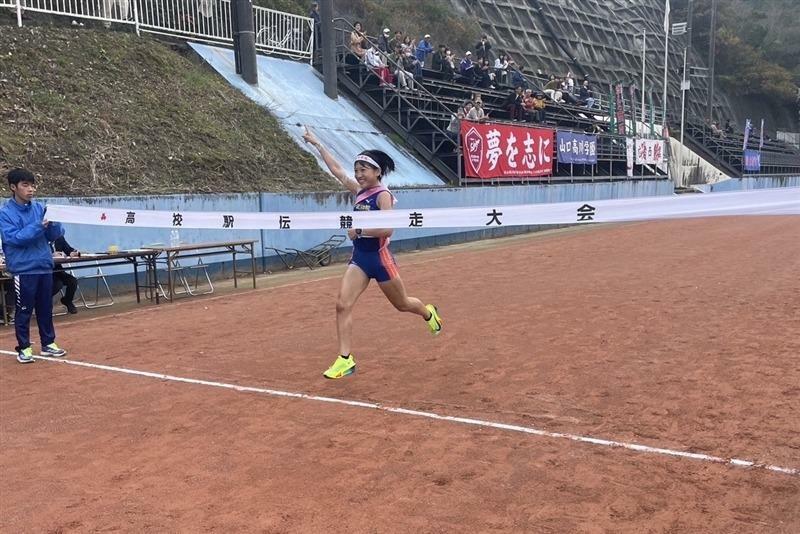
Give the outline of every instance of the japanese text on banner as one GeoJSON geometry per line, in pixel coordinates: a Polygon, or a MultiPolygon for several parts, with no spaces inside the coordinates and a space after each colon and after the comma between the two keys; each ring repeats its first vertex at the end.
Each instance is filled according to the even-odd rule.
{"type": "Polygon", "coordinates": [[[548,176],[552,174],[553,158],[553,130],[496,124],[482,124],[462,121],[461,130],[466,176],[483,179],[494,179],[548,176]]]}

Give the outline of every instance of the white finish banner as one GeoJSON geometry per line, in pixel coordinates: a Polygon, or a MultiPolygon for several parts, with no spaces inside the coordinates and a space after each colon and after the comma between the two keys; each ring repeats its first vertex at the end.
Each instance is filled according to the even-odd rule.
{"type": "Polygon", "coordinates": [[[58,222],[101,226],[162,228],[292,230],[370,228],[472,228],[526,225],[555,225],[581,223],[616,222],[659,219],[747,215],[800,215],[800,188],[782,188],[737,192],[589,201],[458,208],[425,208],[404,210],[329,212],[232,212],[161,211],[58,205],[47,205],[47,218],[58,222]]]}

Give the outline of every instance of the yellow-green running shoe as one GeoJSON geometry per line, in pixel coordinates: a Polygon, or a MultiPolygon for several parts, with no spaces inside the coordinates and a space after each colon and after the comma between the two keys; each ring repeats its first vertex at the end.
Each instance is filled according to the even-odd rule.
{"type": "Polygon", "coordinates": [[[430,317],[426,321],[428,326],[430,330],[433,335],[438,335],[442,328],[442,320],[438,313],[436,306],[429,304],[425,306],[430,313],[430,317]]]}
{"type": "Polygon", "coordinates": [[[330,379],[338,379],[353,373],[356,371],[356,364],[353,356],[351,353],[348,357],[344,357],[340,354],[335,361],[323,374],[324,377],[330,379]]]}
{"type": "Polygon", "coordinates": [[[18,350],[17,357],[17,361],[23,364],[32,363],[36,360],[34,360],[32,348],[30,346],[24,349],[18,350]]]}

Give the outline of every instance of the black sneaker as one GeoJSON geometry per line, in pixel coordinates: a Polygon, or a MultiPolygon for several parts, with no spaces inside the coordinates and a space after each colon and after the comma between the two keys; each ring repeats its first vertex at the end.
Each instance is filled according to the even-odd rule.
{"type": "Polygon", "coordinates": [[[74,302],[68,301],[65,298],[61,298],[61,303],[66,307],[69,314],[77,314],[77,309],[73,303],[74,302]]]}

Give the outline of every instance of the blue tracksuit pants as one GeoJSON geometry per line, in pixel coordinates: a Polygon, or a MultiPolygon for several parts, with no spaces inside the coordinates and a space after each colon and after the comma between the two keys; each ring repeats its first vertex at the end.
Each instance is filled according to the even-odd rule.
{"type": "Polygon", "coordinates": [[[17,350],[21,350],[30,346],[30,320],[35,309],[42,347],[49,345],[55,341],[55,333],[52,315],[52,291],[53,277],[51,272],[46,274],[29,274],[15,275],[13,280],[16,300],[15,317],[15,331],[18,345],[17,350]]]}

